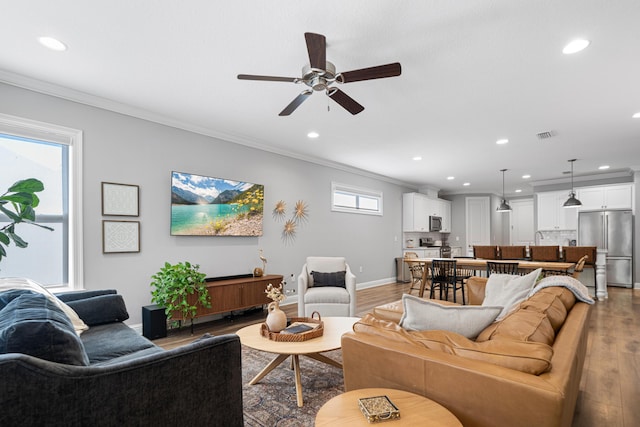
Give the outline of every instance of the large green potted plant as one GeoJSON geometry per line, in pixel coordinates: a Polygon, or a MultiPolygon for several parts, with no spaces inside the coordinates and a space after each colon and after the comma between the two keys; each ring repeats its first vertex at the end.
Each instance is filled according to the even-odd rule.
{"type": "Polygon", "coordinates": [[[7,256],[6,248],[12,240],[17,248],[26,248],[29,244],[14,232],[16,225],[22,223],[34,225],[49,230],[53,230],[52,228],[35,223],[36,218],[35,209],[39,204],[39,197],[35,194],[44,190],[44,186],[42,182],[34,178],[29,178],[15,183],[4,193],[0,197],[0,211],[9,218],[9,223],[0,228],[0,261],[7,256]]]}
{"type": "Polygon", "coordinates": [[[206,275],[198,271],[199,265],[186,262],[180,262],[173,265],[165,261],[164,267],[160,271],[153,275],[151,284],[154,288],[152,291],[152,302],[165,307],[165,312],[168,318],[177,315],[183,320],[189,319],[191,323],[191,331],[193,334],[193,319],[197,312],[198,306],[209,308],[211,307],[210,296],[206,287],[205,279],[206,275]]]}

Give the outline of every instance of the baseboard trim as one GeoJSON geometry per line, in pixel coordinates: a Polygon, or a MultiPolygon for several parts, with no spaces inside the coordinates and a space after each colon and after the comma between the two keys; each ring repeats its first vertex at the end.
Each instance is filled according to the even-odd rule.
{"type": "Polygon", "coordinates": [[[359,283],[356,285],[356,289],[359,290],[369,288],[376,287],[389,284],[396,283],[396,278],[394,277],[389,277],[391,278],[386,278],[368,282],[359,283]]]}

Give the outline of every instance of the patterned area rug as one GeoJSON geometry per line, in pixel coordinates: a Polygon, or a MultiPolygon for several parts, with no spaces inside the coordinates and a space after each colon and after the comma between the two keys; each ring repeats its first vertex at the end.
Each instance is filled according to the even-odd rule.
{"type": "MultiPolygon", "coordinates": [[[[261,352],[242,346],[243,395],[244,421],[246,427],[309,427],[314,425],[315,416],[321,406],[333,397],[344,392],[344,385],[342,371],[334,367],[303,356],[300,357],[300,365],[304,404],[302,408],[297,407],[296,398],[294,372],[291,368],[290,358],[285,361],[255,385],[248,385],[249,381],[259,373],[276,355],[261,352]]],[[[341,349],[324,353],[330,359],[342,362],[342,356],[341,349]]]]}

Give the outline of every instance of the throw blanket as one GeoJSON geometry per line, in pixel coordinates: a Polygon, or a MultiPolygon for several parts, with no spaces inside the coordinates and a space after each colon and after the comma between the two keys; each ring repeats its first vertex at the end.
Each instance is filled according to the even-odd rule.
{"type": "Polygon", "coordinates": [[[0,292],[15,289],[31,291],[45,295],[48,299],[59,307],[70,319],[78,336],[84,331],[90,328],[82,321],[74,310],[60,300],[42,285],[30,279],[24,278],[0,278],[0,292]]]}
{"type": "Polygon", "coordinates": [[[543,288],[558,286],[564,287],[573,292],[577,300],[590,304],[594,304],[593,298],[589,295],[587,287],[575,278],[568,276],[549,276],[539,281],[529,293],[528,298],[543,288]]]}

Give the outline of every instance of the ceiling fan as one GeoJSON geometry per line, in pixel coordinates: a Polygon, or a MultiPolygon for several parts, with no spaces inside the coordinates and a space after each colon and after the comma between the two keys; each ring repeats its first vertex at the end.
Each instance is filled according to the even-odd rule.
{"type": "Polygon", "coordinates": [[[364,107],[338,88],[330,85],[337,83],[349,83],[359,81],[398,76],[401,74],[401,66],[399,62],[350,71],[337,73],[334,64],[326,60],[326,39],[324,35],[313,33],[305,33],[305,37],[310,64],[302,67],[302,78],[240,74],[236,77],[241,80],[250,80],[303,83],[310,88],[303,91],[288,105],[278,115],[287,116],[293,112],[315,91],[323,91],[332,99],[352,114],[357,114],[364,110],[364,107]]]}

